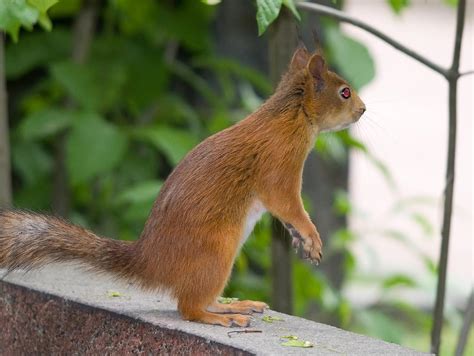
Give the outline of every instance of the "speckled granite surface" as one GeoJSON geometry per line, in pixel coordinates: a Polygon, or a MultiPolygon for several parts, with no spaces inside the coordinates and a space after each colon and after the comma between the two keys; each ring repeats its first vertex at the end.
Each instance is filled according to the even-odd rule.
{"type": "MultiPolygon", "coordinates": [[[[261,314],[256,314],[250,329],[259,329],[261,333],[238,334],[229,339],[227,331],[238,330],[187,322],[180,319],[174,302],[165,297],[139,292],[133,286],[115,281],[105,276],[99,276],[71,266],[55,265],[28,273],[15,272],[1,278],[0,285],[0,355],[37,354],[170,354],[216,355],[221,354],[301,355],[306,354],[329,355],[339,354],[356,355],[423,355],[423,353],[307,320],[270,311],[266,315],[278,316],[284,320],[271,323],[263,323],[261,314]],[[301,339],[311,341],[315,347],[306,349],[281,346],[281,336],[296,335],[301,339]]],[[[4,275],[4,271],[0,270],[0,277],[4,275]]]]}

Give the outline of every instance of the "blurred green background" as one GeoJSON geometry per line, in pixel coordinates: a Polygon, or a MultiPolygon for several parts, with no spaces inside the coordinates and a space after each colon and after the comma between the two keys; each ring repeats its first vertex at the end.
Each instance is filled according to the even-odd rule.
{"type": "MultiPolygon", "coordinates": [[[[268,66],[268,33],[258,38],[255,2],[232,0],[222,1],[177,0],[31,1],[17,1],[19,8],[3,18],[9,29],[5,52],[13,180],[14,206],[40,211],[52,211],[103,235],[130,241],[138,237],[161,185],[173,168],[187,152],[206,137],[240,120],[257,108],[272,91],[268,66]],[[43,5],[39,12],[24,10],[32,3],[43,5]],[[31,30],[19,32],[20,24],[31,30]]],[[[291,303],[294,314],[422,350],[429,350],[430,311],[391,297],[391,290],[423,288],[409,275],[400,273],[385,277],[356,275],[357,261],[351,248],[358,235],[347,226],[347,217],[354,211],[348,196],[348,149],[359,150],[378,168],[389,184],[394,184],[388,168],[363,143],[346,132],[322,135],[316,143],[311,167],[329,171],[328,177],[314,177],[305,184],[304,198],[309,213],[324,211],[330,216],[317,219],[327,239],[325,249],[326,264],[318,268],[302,261],[295,255],[292,261],[293,297],[291,303]],[[381,296],[378,302],[370,305],[356,305],[344,295],[346,285],[361,279],[381,296]]],[[[226,290],[226,296],[267,301],[271,306],[272,286],[271,249],[272,220],[266,215],[237,258],[231,280],[226,290]]],[[[311,43],[311,27],[318,29],[326,56],[334,69],[345,76],[359,90],[376,75],[376,67],[365,45],[345,35],[336,23],[302,14],[302,38],[311,43]]],[[[450,308],[444,333],[442,354],[453,354],[461,321],[460,311],[450,308]]],[[[394,239],[414,250],[425,263],[427,278],[436,278],[436,263],[411,245],[401,231],[386,231],[386,238],[394,239]]],[[[387,0],[387,4],[397,14],[410,4],[408,0],[387,0]]],[[[412,216],[427,234],[431,233],[430,222],[421,215],[412,216]]],[[[466,355],[474,352],[472,331],[466,355]]],[[[332,6],[343,8],[343,2],[327,1],[332,6]]]]}

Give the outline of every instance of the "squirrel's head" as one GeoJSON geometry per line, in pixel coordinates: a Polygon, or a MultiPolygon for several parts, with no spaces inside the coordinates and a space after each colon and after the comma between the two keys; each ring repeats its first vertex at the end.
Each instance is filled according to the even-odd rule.
{"type": "Polygon", "coordinates": [[[302,103],[302,109],[305,116],[317,127],[318,131],[334,131],[346,128],[357,121],[366,110],[365,105],[356,92],[345,80],[332,71],[328,70],[327,65],[323,57],[319,53],[311,54],[303,47],[299,47],[294,54],[290,66],[288,74],[292,89],[300,92],[303,88],[302,103]]]}

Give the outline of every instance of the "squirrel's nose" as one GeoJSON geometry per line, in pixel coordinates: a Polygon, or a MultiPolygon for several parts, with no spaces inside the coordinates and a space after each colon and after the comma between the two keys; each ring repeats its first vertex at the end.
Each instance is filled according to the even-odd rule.
{"type": "Polygon", "coordinates": [[[359,111],[361,114],[361,115],[365,113],[366,109],[366,107],[364,106],[362,107],[361,107],[359,111]]]}

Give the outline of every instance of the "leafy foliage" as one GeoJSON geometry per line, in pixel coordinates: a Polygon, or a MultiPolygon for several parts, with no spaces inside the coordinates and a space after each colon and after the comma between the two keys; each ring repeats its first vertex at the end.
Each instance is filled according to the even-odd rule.
{"type": "Polygon", "coordinates": [[[398,14],[405,8],[409,6],[410,2],[409,0],[389,0],[389,3],[394,12],[398,14]]]}
{"type": "Polygon", "coordinates": [[[268,27],[278,16],[280,12],[282,5],[286,6],[293,14],[298,20],[300,17],[293,0],[256,0],[257,8],[257,14],[258,34],[261,35],[265,32],[268,27]]]}
{"type": "Polygon", "coordinates": [[[375,77],[375,64],[367,48],[362,44],[344,34],[338,26],[331,22],[327,22],[325,29],[326,42],[328,51],[331,61],[340,71],[347,80],[357,89],[359,89],[368,84],[375,77]]]}
{"type": "Polygon", "coordinates": [[[0,3],[0,29],[10,34],[14,41],[18,41],[19,31],[22,26],[29,30],[33,29],[33,25],[39,22],[42,27],[50,32],[52,25],[47,13],[50,8],[60,0],[5,0],[0,3]]]}
{"type": "Polygon", "coordinates": [[[74,118],[74,122],[66,147],[68,172],[70,176],[72,185],[87,181],[95,177],[100,173],[107,172],[114,168],[123,158],[127,144],[127,137],[120,129],[113,125],[108,123],[98,115],[86,112],[81,112],[74,118]]]}

